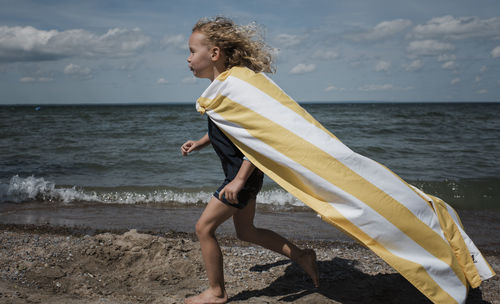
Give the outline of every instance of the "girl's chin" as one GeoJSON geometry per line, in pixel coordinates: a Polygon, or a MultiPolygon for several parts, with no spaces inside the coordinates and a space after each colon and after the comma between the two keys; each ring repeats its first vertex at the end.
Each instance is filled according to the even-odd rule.
{"type": "Polygon", "coordinates": [[[204,75],[201,74],[194,71],[192,72],[194,77],[199,78],[209,78],[208,76],[204,75]]]}

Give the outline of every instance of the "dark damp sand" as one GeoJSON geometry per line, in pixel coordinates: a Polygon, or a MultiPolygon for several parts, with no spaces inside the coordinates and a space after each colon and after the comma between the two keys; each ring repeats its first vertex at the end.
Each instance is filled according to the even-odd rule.
{"type": "MultiPolygon", "coordinates": [[[[40,204],[13,205],[3,204],[0,208],[0,303],[181,303],[184,297],[201,292],[207,285],[198,244],[192,232],[201,208],[168,208],[157,206],[145,206],[101,205],[40,207],[40,204]],[[139,233],[131,228],[150,233],[139,233]]],[[[321,281],[320,289],[313,289],[310,281],[296,265],[274,253],[234,239],[231,222],[220,228],[220,242],[224,253],[227,290],[232,303],[430,303],[414,287],[370,251],[356,244],[309,212],[257,212],[256,224],[273,229],[293,239],[302,247],[314,248],[317,252],[321,281]]],[[[497,211],[468,211],[460,213],[466,229],[497,273],[500,269],[499,239],[500,217],[497,211]]],[[[496,276],[470,292],[468,303],[500,303],[500,280],[496,276]]]]}
{"type": "MultiPolygon", "coordinates": [[[[177,232],[190,233],[194,232],[195,223],[203,211],[203,206],[193,207],[168,207],[157,205],[90,204],[52,205],[45,203],[25,203],[23,204],[0,204],[0,224],[27,224],[74,227],[90,233],[96,230],[123,232],[132,229],[159,233],[172,231],[177,232]]],[[[320,240],[351,241],[349,237],[324,222],[312,212],[298,211],[267,212],[258,210],[254,220],[256,225],[275,230],[289,238],[308,240],[320,240]]],[[[234,229],[231,219],[218,228],[217,233],[224,235],[234,235],[234,229]]]]}
{"type": "MultiPolygon", "coordinates": [[[[140,205],[108,204],[54,204],[34,202],[21,204],[7,203],[0,203],[0,224],[24,224],[43,225],[68,227],[86,233],[92,234],[98,231],[106,231],[123,232],[132,229],[154,233],[176,232],[185,233],[193,233],[195,224],[203,210],[203,206],[178,206],[174,207],[156,204],[140,205]]],[[[258,206],[255,222],[256,226],[268,228],[276,231],[289,239],[314,241],[318,240],[348,242],[354,242],[351,238],[330,225],[322,221],[315,213],[308,211],[274,211],[270,212],[258,206]]],[[[500,251],[500,210],[459,210],[458,212],[467,233],[479,248],[483,250],[500,251]]],[[[232,221],[228,220],[217,231],[220,235],[233,236],[234,232],[232,221]]]]}

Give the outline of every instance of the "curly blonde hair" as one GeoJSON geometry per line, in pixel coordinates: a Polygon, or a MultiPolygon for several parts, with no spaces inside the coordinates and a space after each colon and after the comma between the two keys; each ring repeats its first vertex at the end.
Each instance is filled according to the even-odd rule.
{"type": "Polygon", "coordinates": [[[257,73],[260,72],[274,73],[275,69],[272,63],[272,50],[264,41],[262,32],[255,24],[251,24],[244,26],[235,24],[231,19],[224,17],[216,17],[214,18],[203,18],[198,21],[193,28],[192,32],[198,32],[205,35],[209,43],[219,47],[226,58],[226,68],[229,69],[235,66],[243,66],[248,68],[257,73]]]}

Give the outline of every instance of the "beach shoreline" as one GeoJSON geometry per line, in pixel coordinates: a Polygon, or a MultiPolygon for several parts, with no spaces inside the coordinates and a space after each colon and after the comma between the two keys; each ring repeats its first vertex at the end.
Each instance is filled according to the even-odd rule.
{"type": "MultiPolygon", "coordinates": [[[[94,231],[90,234],[81,227],[41,225],[1,224],[0,229],[0,303],[114,303],[182,303],[183,298],[202,291],[207,285],[198,242],[193,233],[177,232],[158,232],[142,233],[135,230],[123,231],[94,231]]],[[[230,235],[218,235],[224,256],[226,284],[231,303],[431,303],[401,276],[369,250],[353,242],[316,240],[295,240],[300,247],[313,248],[317,251],[321,282],[320,289],[314,289],[309,279],[298,266],[280,255],[238,240],[230,235]]],[[[471,291],[467,303],[500,303],[500,280],[496,276],[482,283],[480,288],[471,291]]],[[[500,254],[494,250],[486,250],[482,252],[496,272],[500,272],[500,254]]]]}
{"type": "MultiPolygon", "coordinates": [[[[196,222],[203,211],[205,204],[192,205],[172,204],[114,204],[92,203],[46,203],[34,201],[22,203],[0,203],[0,225],[28,225],[66,228],[86,234],[95,234],[102,231],[109,232],[122,233],[132,229],[153,234],[176,233],[193,233],[196,222]]],[[[339,230],[323,221],[310,209],[299,208],[283,210],[271,210],[266,206],[258,205],[254,222],[256,226],[271,229],[290,239],[310,241],[355,242],[354,240],[339,230]]],[[[483,210],[459,209],[457,212],[464,226],[466,232],[480,250],[485,251],[500,252],[500,210],[483,210]]],[[[228,220],[219,227],[217,231],[219,235],[230,237],[236,235],[232,221],[228,220]]]]}

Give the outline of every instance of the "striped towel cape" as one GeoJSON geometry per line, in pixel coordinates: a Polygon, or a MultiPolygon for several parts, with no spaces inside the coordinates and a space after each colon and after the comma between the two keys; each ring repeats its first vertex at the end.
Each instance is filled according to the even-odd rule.
{"type": "Polygon", "coordinates": [[[369,248],[394,268],[434,303],[465,303],[469,286],[478,287],[482,281],[495,275],[493,270],[465,232],[456,212],[447,204],[438,198],[427,194],[410,185],[384,166],[351,150],[318,122],[263,73],[256,73],[245,67],[233,67],[216,78],[197,101],[196,107],[201,114],[206,113],[251,162],[282,187],[318,213],[323,220],[340,229],[369,248]]]}

